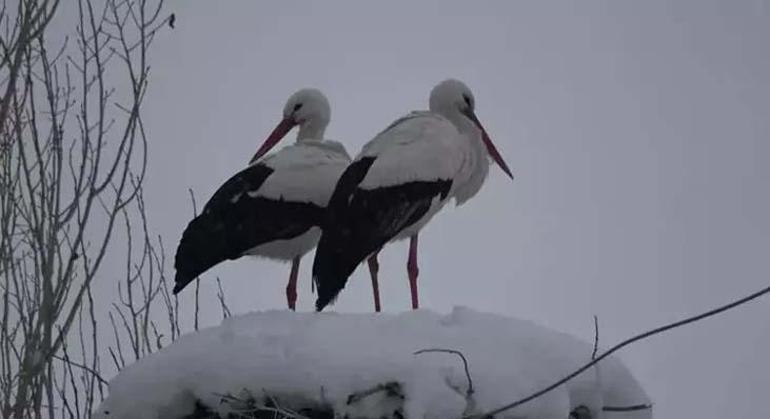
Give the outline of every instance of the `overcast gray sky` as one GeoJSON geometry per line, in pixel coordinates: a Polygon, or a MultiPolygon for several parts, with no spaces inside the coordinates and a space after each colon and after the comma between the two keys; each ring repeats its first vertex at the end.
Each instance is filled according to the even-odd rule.
{"type": "MultiPolygon", "coordinates": [[[[447,207],[422,233],[420,290],[422,307],[446,313],[456,304],[528,319],[590,340],[593,335],[592,314],[600,317],[602,343],[608,346],[638,331],[698,312],[768,284],[770,237],[770,3],[763,1],[692,1],[518,2],[251,2],[168,1],[168,10],[177,14],[177,29],[160,34],[152,54],[152,83],[145,104],[145,119],[152,146],[146,197],[152,223],[173,250],[191,214],[186,188],[193,187],[201,202],[245,163],[279,119],[283,102],[296,89],[312,85],[326,92],[332,104],[332,121],[326,136],[343,142],[352,154],[393,119],[410,110],[425,108],[430,87],[447,76],[464,80],[476,94],[477,113],[514,172],[512,183],[496,167],[479,195],[462,208],[447,207]]],[[[754,418],[767,416],[770,390],[770,300],[765,299],[727,315],[632,346],[621,355],[653,398],[658,418],[754,418]]],[[[200,291],[210,297],[215,293],[214,276],[222,277],[231,307],[237,313],[283,307],[288,265],[253,259],[223,264],[210,272],[200,291]]],[[[389,246],[382,254],[382,299],[387,312],[409,308],[405,244],[389,246]]],[[[373,308],[366,269],[358,269],[334,309],[340,311],[368,311],[373,308]]],[[[300,310],[311,309],[310,255],[303,260],[299,300],[300,310]]],[[[213,304],[206,308],[206,325],[218,322],[218,310],[213,304]]]]}

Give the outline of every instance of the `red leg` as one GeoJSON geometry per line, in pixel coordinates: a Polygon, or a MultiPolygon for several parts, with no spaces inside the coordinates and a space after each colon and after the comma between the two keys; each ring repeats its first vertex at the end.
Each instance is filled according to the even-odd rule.
{"type": "Polygon", "coordinates": [[[378,281],[379,264],[377,259],[378,251],[368,258],[368,265],[370,273],[372,284],[373,297],[374,297],[375,312],[380,312],[381,310],[378,281]]]}
{"type": "Polygon", "coordinates": [[[410,237],[409,255],[407,265],[407,269],[409,276],[409,281],[411,294],[412,306],[413,309],[418,309],[419,307],[417,284],[417,279],[419,272],[417,261],[417,257],[418,235],[416,234],[410,237]]]}
{"type": "Polygon", "coordinates": [[[292,263],[291,270],[288,284],[286,288],[286,294],[288,307],[292,310],[296,310],[296,305],[297,293],[296,289],[297,285],[297,279],[298,273],[301,257],[300,256],[293,258],[292,263]]]}

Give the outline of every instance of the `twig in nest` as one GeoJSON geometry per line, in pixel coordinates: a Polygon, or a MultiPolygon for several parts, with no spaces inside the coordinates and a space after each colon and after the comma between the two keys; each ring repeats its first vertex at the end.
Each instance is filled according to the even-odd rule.
{"type": "Polygon", "coordinates": [[[569,419],[591,419],[592,417],[591,412],[589,408],[583,405],[581,405],[571,411],[569,415],[569,419]]]}
{"type": "Polygon", "coordinates": [[[456,386],[452,385],[448,378],[446,380],[446,384],[457,393],[465,398],[466,406],[463,413],[463,417],[473,414],[476,410],[476,402],[473,396],[475,391],[473,385],[472,379],[469,370],[469,366],[466,358],[463,353],[457,350],[438,348],[430,348],[416,351],[413,355],[417,355],[425,353],[447,353],[454,354],[460,357],[463,363],[464,369],[468,383],[467,389],[464,395],[456,386]]]}
{"type": "Polygon", "coordinates": [[[640,405],[626,406],[604,406],[602,410],[606,412],[625,412],[645,410],[652,409],[652,404],[638,404],[640,405]]]}
{"type": "Polygon", "coordinates": [[[694,316],[687,318],[653,329],[630,338],[616,345],[568,375],[543,389],[536,392],[527,397],[480,415],[476,415],[464,416],[465,419],[491,417],[502,412],[515,408],[539,397],[551,391],[572,379],[607,357],[621,349],[633,343],[664,332],[716,315],[749,302],[770,293],[770,286],[727,304],[694,316]]]}
{"type": "Polygon", "coordinates": [[[388,382],[383,384],[379,384],[374,387],[364,391],[351,394],[347,400],[347,405],[360,402],[362,400],[374,394],[381,392],[385,392],[387,396],[394,397],[398,397],[403,398],[403,394],[401,393],[400,384],[396,382],[388,382]]]}
{"type": "MultiPolygon", "coordinates": [[[[639,405],[625,406],[606,406],[602,407],[602,411],[611,412],[623,412],[643,410],[652,409],[652,404],[637,404],[639,405]]],[[[595,361],[598,350],[599,340],[599,334],[598,317],[594,314],[594,327],[595,331],[594,338],[594,344],[591,359],[595,361]]],[[[576,409],[573,411],[577,418],[580,419],[585,415],[585,413],[576,409]]],[[[579,406],[578,409],[583,408],[588,409],[584,406],[579,406]]],[[[589,415],[585,417],[590,417],[590,410],[589,415]]]]}
{"type": "Polygon", "coordinates": [[[265,390],[263,389],[264,394],[266,399],[270,402],[271,406],[266,403],[264,408],[267,410],[272,408],[275,409],[275,413],[280,413],[288,418],[305,419],[310,419],[305,416],[299,413],[287,408],[281,407],[278,403],[276,399],[265,390]]]}
{"type": "Polygon", "coordinates": [[[261,417],[256,415],[262,413],[270,414],[273,418],[288,419],[311,419],[306,416],[287,408],[280,406],[275,398],[263,390],[265,399],[263,403],[258,403],[255,397],[246,388],[241,392],[244,396],[238,397],[231,394],[221,394],[215,393],[220,399],[220,403],[228,403],[234,411],[230,413],[242,418],[261,417]]]}
{"type": "Polygon", "coordinates": [[[463,353],[457,350],[448,349],[440,348],[427,348],[429,349],[424,349],[414,352],[414,355],[419,355],[425,353],[448,353],[458,355],[461,359],[463,363],[464,369],[468,383],[468,388],[466,392],[466,397],[469,397],[473,395],[474,391],[472,379],[470,374],[467,360],[463,353]]]}

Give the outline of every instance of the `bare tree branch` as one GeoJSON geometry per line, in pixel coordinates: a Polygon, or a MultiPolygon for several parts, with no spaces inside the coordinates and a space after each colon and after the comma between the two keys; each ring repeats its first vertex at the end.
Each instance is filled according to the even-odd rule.
{"type": "Polygon", "coordinates": [[[67,358],[62,357],[58,355],[54,355],[53,358],[64,362],[67,364],[71,365],[84,370],[88,372],[92,376],[96,379],[103,384],[107,385],[108,383],[100,374],[99,372],[92,368],[88,366],[83,365],[73,361],[67,358]]]}
{"type": "MultiPolygon", "coordinates": [[[[126,265],[126,306],[110,318],[114,328],[117,317],[130,327],[132,336],[115,335],[120,364],[126,364],[120,342],[131,342],[135,358],[158,347],[149,330],[151,302],[160,292],[157,261],[162,261],[150,240],[141,196],[147,161],[147,138],[140,111],[149,81],[148,48],[156,32],[168,22],[160,17],[163,0],[78,0],[73,4],[75,33],[73,37],[48,36],[48,25],[58,14],[59,0],[19,0],[15,16],[10,19],[5,0],[0,7],[0,125],[0,234],[0,305],[0,417],[27,418],[63,414],[88,416],[106,387],[100,371],[100,351],[92,288],[115,235],[122,234],[118,217],[127,214],[128,206],[138,202],[143,240],[138,242],[137,263],[126,265]],[[129,75],[128,89],[115,89],[108,84],[125,73],[129,75]],[[132,20],[121,19],[118,26],[109,24],[110,11],[122,16],[128,9],[132,14],[132,20]],[[128,115],[112,104],[112,95],[119,96],[120,107],[131,110],[128,115]],[[123,61],[111,59],[121,50],[123,61]]],[[[126,215],[124,228],[128,237],[134,225],[126,215]]]]}

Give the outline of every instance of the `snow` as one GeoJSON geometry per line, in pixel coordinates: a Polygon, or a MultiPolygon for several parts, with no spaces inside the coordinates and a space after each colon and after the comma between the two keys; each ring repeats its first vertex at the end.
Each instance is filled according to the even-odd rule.
{"type": "MultiPolygon", "coordinates": [[[[370,406],[362,413],[364,403],[348,406],[349,395],[392,381],[401,384],[405,397],[403,409],[406,418],[460,418],[467,404],[463,396],[467,383],[461,360],[454,355],[442,353],[412,354],[418,350],[428,348],[458,349],[466,356],[475,389],[473,396],[477,409],[487,410],[521,398],[555,381],[590,359],[593,345],[565,334],[525,321],[458,307],[446,315],[423,310],[394,314],[297,313],[289,311],[256,312],[227,319],[219,326],[186,335],[170,346],[129,366],[110,382],[110,394],[97,411],[98,418],[176,418],[192,413],[196,398],[212,408],[227,409],[220,402],[222,394],[239,395],[246,389],[253,394],[289,395],[331,404],[339,417],[379,417],[370,406]]],[[[517,418],[567,419],[571,410],[580,405],[590,407],[594,418],[640,419],[653,417],[650,411],[600,413],[602,406],[625,406],[651,403],[637,382],[617,358],[609,359],[547,395],[496,417],[517,418]]]]}

